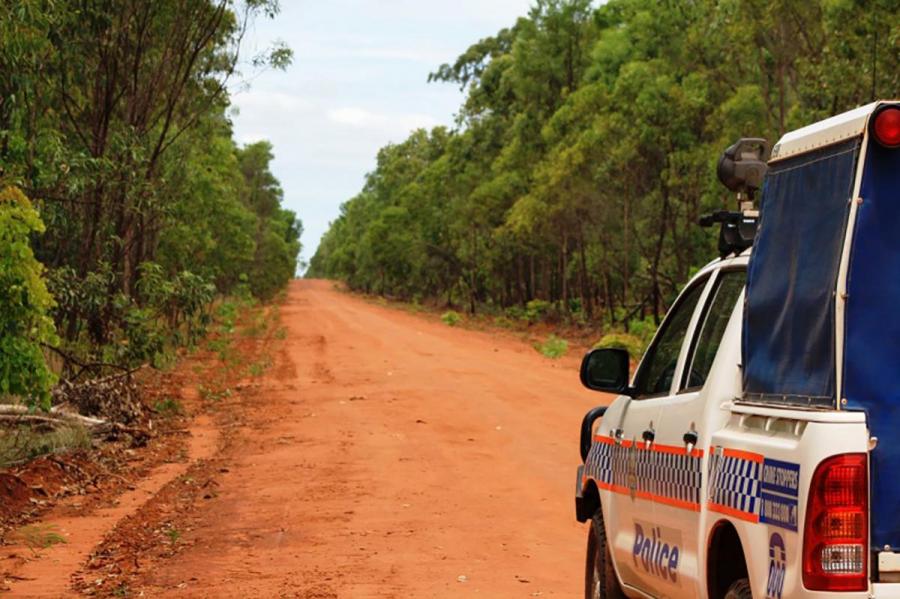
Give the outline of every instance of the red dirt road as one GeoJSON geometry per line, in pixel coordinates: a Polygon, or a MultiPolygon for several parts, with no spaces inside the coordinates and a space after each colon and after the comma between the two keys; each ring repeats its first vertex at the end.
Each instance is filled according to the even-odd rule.
{"type": "Polygon", "coordinates": [[[187,583],[181,592],[210,596],[404,597],[482,596],[487,597],[576,597],[582,590],[585,531],[574,520],[573,500],[578,426],[585,410],[604,398],[583,390],[577,381],[576,356],[555,363],[518,340],[451,328],[439,322],[374,305],[335,290],[325,281],[294,282],[281,316],[289,334],[260,393],[272,408],[269,423],[240,442],[218,494],[191,535],[200,540],[155,577],[161,588],[187,583]]]}
{"type": "Polygon", "coordinates": [[[155,563],[139,585],[144,596],[244,597],[575,597],[582,593],[585,529],[575,522],[573,498],[579,423],[585,411],[605,399],[582,389],[577,381],[577,355],[553,362],[514,337],[452,328],[432,318],[382,307],[333,289],[328,281],[294,281],[280,315],[288,336],[272,346],[272,364],[247,410],[240,433],[215,458],[219,473],[215,497],[199,504],[177,557],[155,563]]]}

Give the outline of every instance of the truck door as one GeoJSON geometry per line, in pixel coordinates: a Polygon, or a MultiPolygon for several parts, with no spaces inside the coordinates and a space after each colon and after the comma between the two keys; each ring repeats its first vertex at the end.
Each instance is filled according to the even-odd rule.
{"type": "Polygon", "coordinates": [[[666,454],[655,451],[653,435],[660,424],[662,406],[672,399],[678,384],[691,333],[699,317],[699,309],[707,297],[710,278],[708,274],[693,281],[674,304],[642,360],[634,379],[636,395],[625,408],[619,421],[605,441],[610,447],[611,488],[609,509],[606,520],[616,564],[622,582],[626,585],[654,595],[671,596],[678,587],[679,545],[682,541],[675,536],[675,529],[660,528],[655,515],[656,504],[668,496],[660,494],[667,464],[666,454]]]}
{"type": "MultiPolygon", "coordinates": [[[[665,594],[670,597],[699,597],[704,583],[704,570],[701,566],[701,497],[703,456],[710,443],[710,418],[724,420],[718,411],[710,414],[711,409],[734,397],[734,388],[726,384],[718,389],[706,388],[706,383],[727,327],[734,317],[731,344],[739,343],[740,310],[736,307],[746,282],[746,272],[744,267],[719,269],[710,286],[710,291],[699,311],[700,317],[693,331],[675,394],[663,400],[654,436],[654,453],[659,456],[660,470],[654,517],[655,525],[678,551],[678,559],[673,570],[677,575],[675,583],[665,594]]],[[[732,369],[737,372],[737,358],[732,369]]]]}

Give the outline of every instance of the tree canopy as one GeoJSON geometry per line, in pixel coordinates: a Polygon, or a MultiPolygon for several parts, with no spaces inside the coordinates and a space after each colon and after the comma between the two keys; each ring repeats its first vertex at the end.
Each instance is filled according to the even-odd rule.
{"type": "Polygon", "coordinates": [[[537,0],[527,17],[472,46],[453,63],[440,66],[429,80],[457,84],[467,93],[453,129],[416,130],[407,140],[382,149],[362,191],[344,204],[313,257],[308,275],[342,279],[355,289],[409,299],[434,298],[476,309],[514,309],[536,299],[552,302],[560,314],[620,324],[650,316],[658,320],[688,275],[715,256],[715,234],[697,227],[701,213],[732,206],[733,200],[715,178],[715,164],[723,149],[742,136],[763,136],[774,142],[783,132],[880,97],[900,95],[900,4],[886,0],[816,0],[809,2],[738,0],[663,1],[657,0],[612,0],[599,6],[587,0],[537,0]]]}
{"type": "MultiPolygon", "coordinates": [[[[198,319],[215,294],[227,294],[246,289],[261,298],[270,298],[294,276],[302,226],[297,216],[281,207],[283,192],[271,171],[272,147],[267,141],[240,147],[234,140],[229,119],[229,86],[255,69],[287,67],[292,52],[280,43],[250,58],[241,54],[243,36],[256,18],[275,18],[278,0],[176,0],[68,1],[19,0],[0,6],[0,181],[23,192],[10,192],[33,231],[46,229],[42,236],[30,236],[35,258],[45,265],[49,290],[56,300],[50,309],[62,341],[61,353],[87,361],[138,363],[151,359],[160,347],[159,337],[184,336],[183,326],[198,319]],[[26,209],[25,196],[31,199],[35,212],[26,209]]],[[[24,266],[0,264],[0,279],[14,274],[24,266]]],[[[39,285],[31,291],[44,296],[39,285]]]]}

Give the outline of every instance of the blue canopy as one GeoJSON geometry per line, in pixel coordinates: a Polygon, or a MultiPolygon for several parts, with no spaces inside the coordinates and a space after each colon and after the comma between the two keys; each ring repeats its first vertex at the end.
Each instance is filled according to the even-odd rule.
{"type": "Polygon", "coordinates": [[[900,204],[900,149],[888,149],[871,140],[866,149],[858,210],[851,236],[844,324],[843,364],[836,364],[836,332],[835,296],[841,257],[847,235],[846,229],[862,136],[772,163],[762,195],[760,228],[749,265],[742,345],[744,396],[746,400],[809,407],[864,410],[870,432],[880,440],[870,455],[872,547],[900,549],[900,512],[895,508],[900,490],[900,445],[893,439],[900,428],[900,204]],[[836,387],[838,368],[842,374],[842,390],[836,387]],[[838,392],[848,405],[838,405],[838,392]]]}
{"type": "Polygon", "coordinates": [[[749,400],[806,406],[835,406],[835,291],[859,149],[859,137],[771,164],[762,195],[760,228],[749,263],[742,345],[744,398],[749,400]]]}
{"type": "Polygon", "coordinates": [[[865,409],[870,432],[880,440],[871,454],[872,545],[876,547],[890,546],[900,549],[900,512],[897,507],[900,490],[900,446],[895,439],[900,427],[900,149],[887,149],[872,141],[867,148],[860,194],[863,201],[858,210],[851,248],[851,258],[848,275],[848,297],[845,315],[845,337],[843,395],[848,401],[848,408],[865,409]]]}

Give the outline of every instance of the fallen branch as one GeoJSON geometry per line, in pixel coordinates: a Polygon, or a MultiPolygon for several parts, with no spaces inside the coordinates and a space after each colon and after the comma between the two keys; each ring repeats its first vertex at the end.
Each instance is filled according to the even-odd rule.
{"type": "Polygon", "coordinates": [[[68,421],[70,423],[76,423],[89,428],[100,426],[108,424],[105,420],[90,417],[59,409],[57,407],[51,408],[50,412],[40,413],[33,412],[25,406],[10,404],[0,405],[0,421],[37,422],[45,422],[56,423],[68,421]]]}

